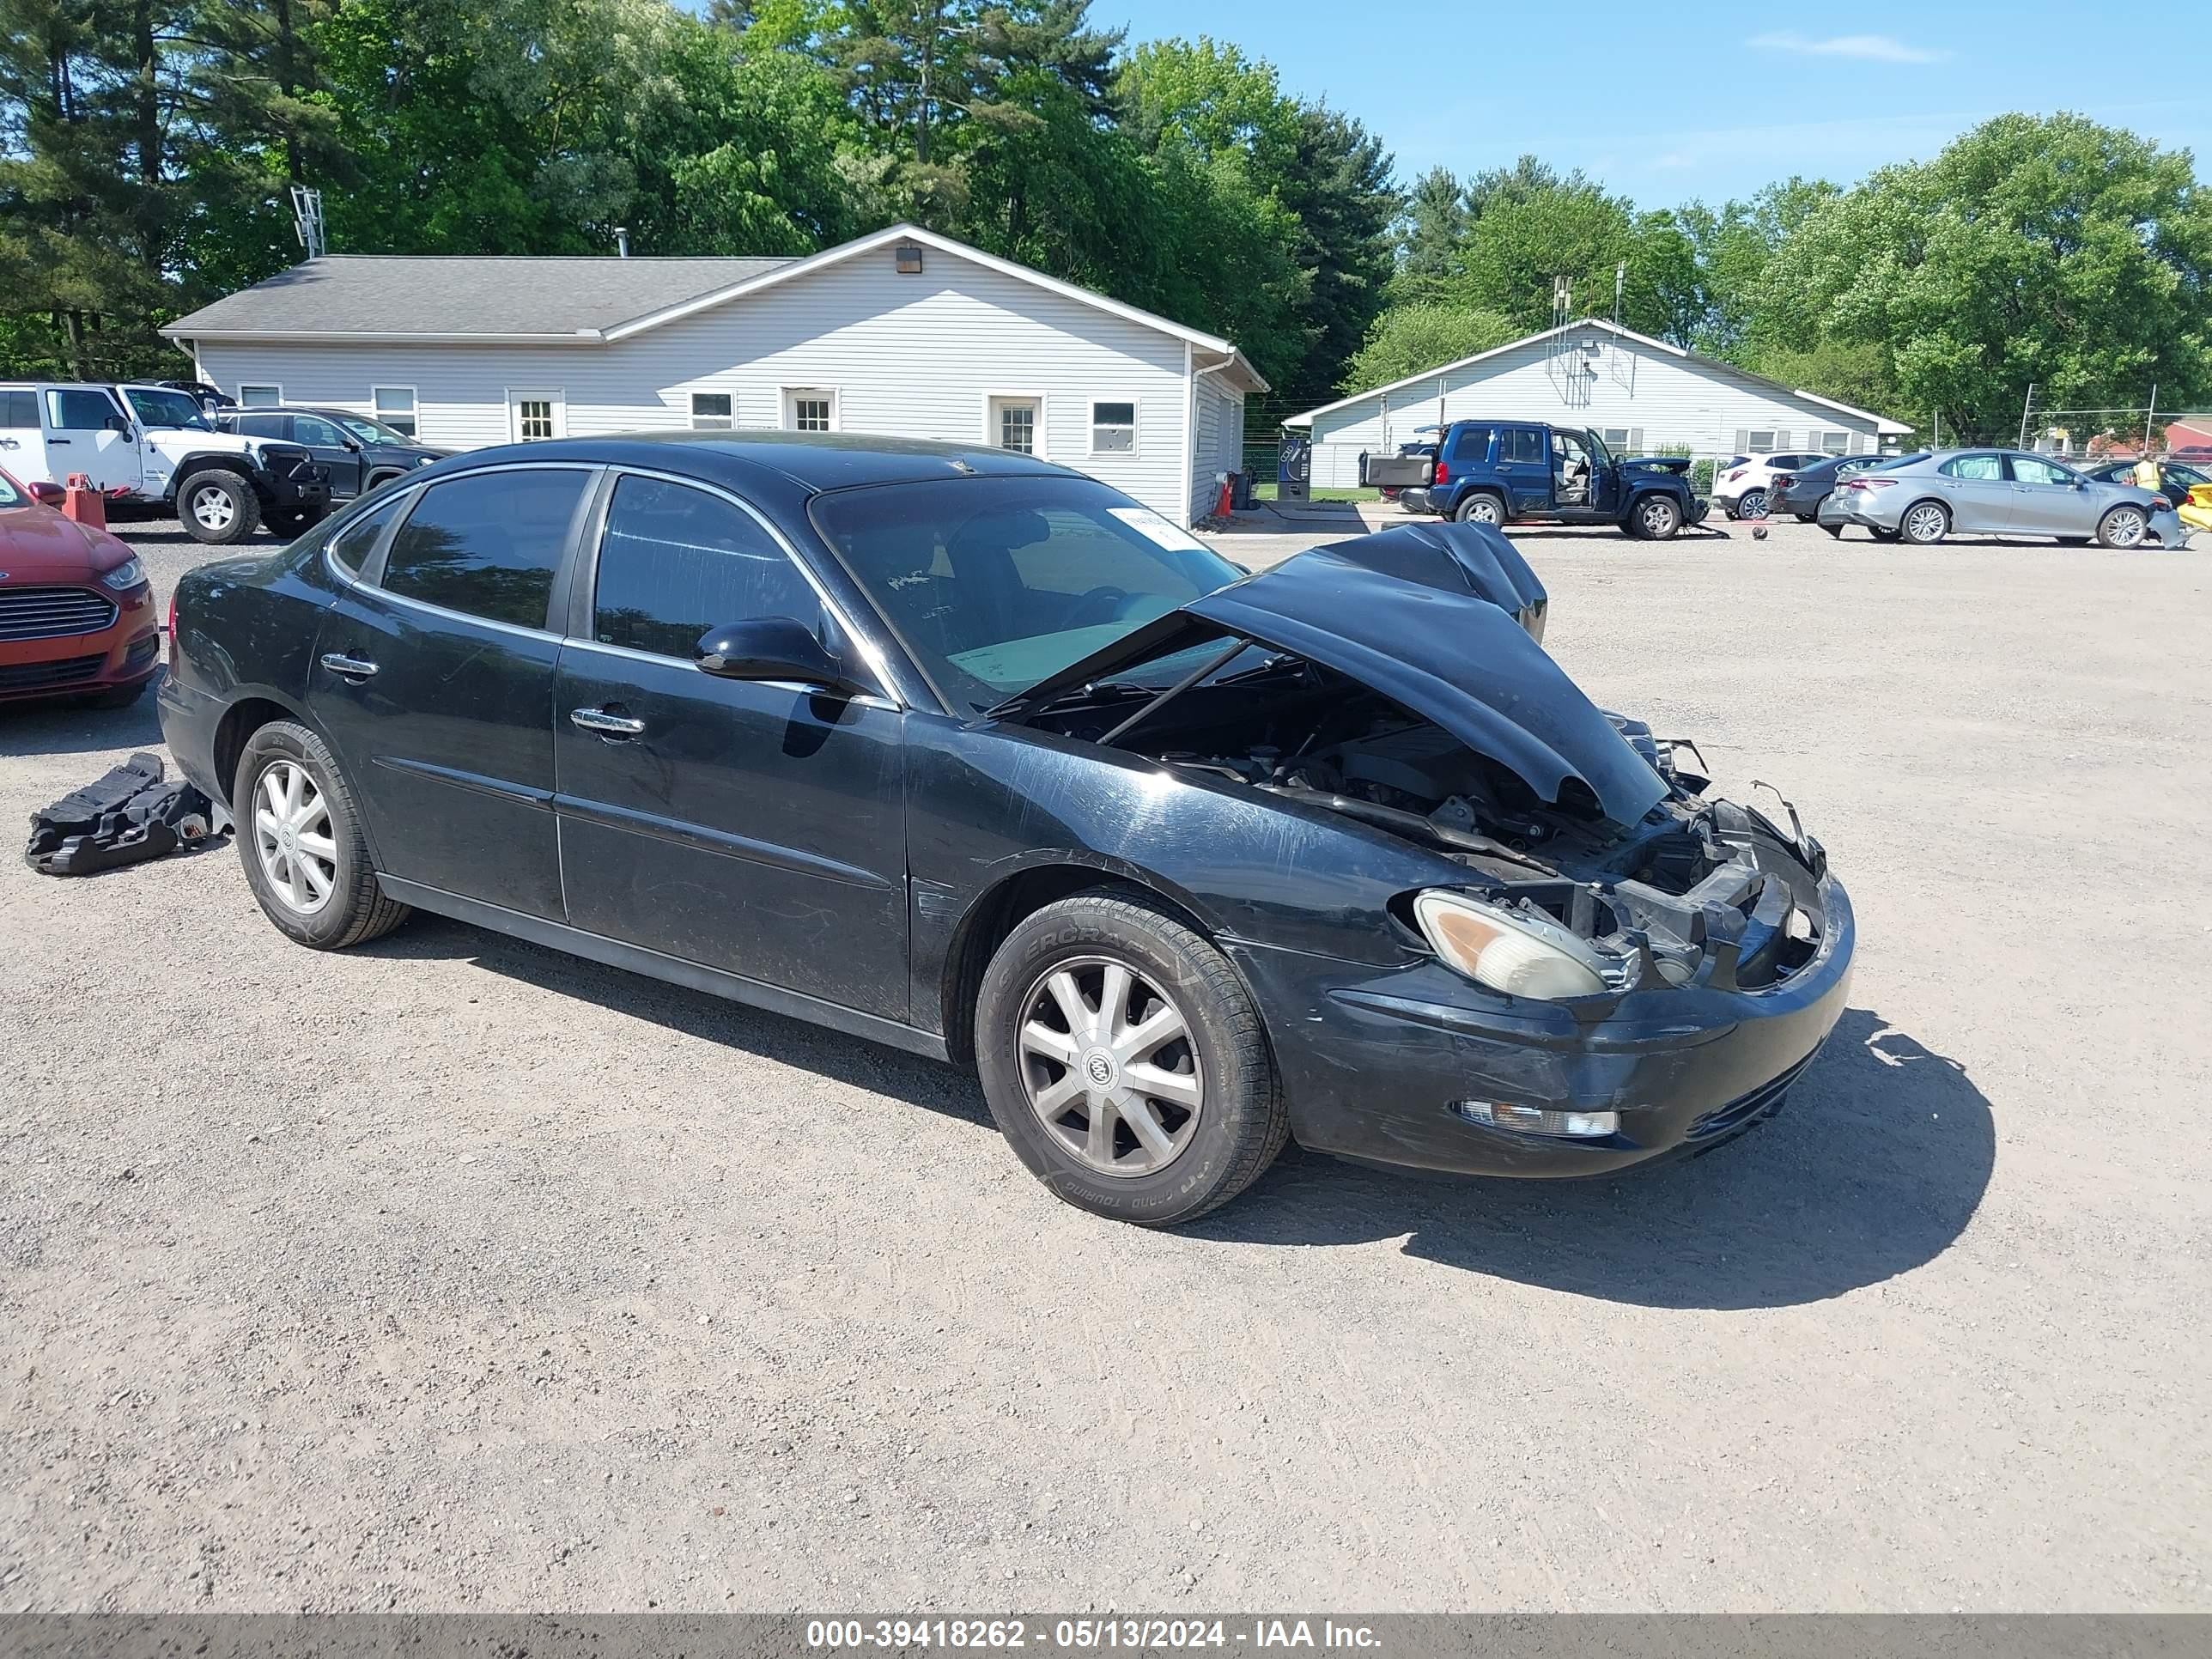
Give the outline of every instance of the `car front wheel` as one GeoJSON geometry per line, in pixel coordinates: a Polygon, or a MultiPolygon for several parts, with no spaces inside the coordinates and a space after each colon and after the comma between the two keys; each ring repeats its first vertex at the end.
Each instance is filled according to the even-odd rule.
{"type": "Polygon", "coordinates": [[[2099,525],[2098,539],[2106,548],[2126,550],[2142,546],[2148,534],[2148,520],[2142,510],[2130,504],[2113,507],[2105,516],[2099,525]]]}
{"type": "Polygon", "coordinates": [[[1631,523],[1635,533],[1643,538],[1663,541],[1674,538],[1682,520],[1680,509],[1672,499],[1661,495],[1650,495],[1636,503],[1632,510],[1631,523]]]}
{"type": "Polygon", "coordinates": [[[343,949],[386,933],[409,915],[410,908],[385,896],[378,885],[355,799],[327,745],[310,729],[289,720],[261,726],[248,740],[234,775],[231,808],[249,886],[269,920],[294,941],[319,949],[343,949]]]}
{"type": "Polygon", "coordinates": [[[1061,1200],[1104,1217],[1153,1227],[1188,1222],[1237,1196],[1273,1162],[1288,1137],[1287,1116],[1257,1010],[1231,965],[1204,937],[1124,890],[1082,894],[1043,908],[1018,924],[994,956],[980,986],[975,1029],[978,1066],[993,1117],[1026,1166],[1061,1200]]]}
{"type": "Polygon", "coordinates": [[[230,544],[248,538],[260,524],[260,504],[248,479],[226,469],[195,473],[185,482],[179,495],[179,517],[188,534],[205,544],[230,544]]]}

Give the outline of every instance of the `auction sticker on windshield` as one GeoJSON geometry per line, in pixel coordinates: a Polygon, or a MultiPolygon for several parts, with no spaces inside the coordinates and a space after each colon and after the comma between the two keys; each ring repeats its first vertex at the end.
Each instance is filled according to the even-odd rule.
{"type": "Polygon", "coordinates": [[[1186,530],[1176,525],[1152,509],[1139,506],[1109,507],[1109,514],[1164,549],[1173,551],[1207,551],[1205,544],[1186,530]]]}

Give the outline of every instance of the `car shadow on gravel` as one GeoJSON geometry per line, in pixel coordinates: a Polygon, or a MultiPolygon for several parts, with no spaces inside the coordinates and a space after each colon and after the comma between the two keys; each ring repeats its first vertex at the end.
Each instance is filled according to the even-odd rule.
{"type": "Polygon", "coordinates": [[[1404,1236],[1408,1255],[1572,1294],[1649,1307],[1725,1310],[1784,1306],[1830,1298],[1914,1269],[1940,1255],[1966,1227],[1989,1182],[1994,1162],[1994,1127],[1989,1103],[1960,1066],[1864,1008],[1844,1012],[1820,1058],[1796,1084],[1779,1115],[1709,1155],[1618,1176],[1571,1182],[1453,1179],[1376,1170],[1292,1150],[1247,1194],[1192,1230],[1205,1237],[1267,1244],[1346,1245],[1404,1236]]]}
{"type": "Polygon", "coordinates": [[[158,720],[155,677],[135,702],[121,709],[96,708],[85,702],[57,701],[0,705],[0,757],[19,757],[81,753],[88,756],[82,782],[89,782],[107,769],[93,758],[112,750],[149,750],[161,756],[168,765],[158,720]]]}

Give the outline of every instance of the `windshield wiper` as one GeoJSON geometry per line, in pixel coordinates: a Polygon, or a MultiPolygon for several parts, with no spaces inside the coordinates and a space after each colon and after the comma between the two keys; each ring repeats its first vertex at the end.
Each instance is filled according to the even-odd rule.
{"type": "Polygon", "coordinates": [[[1001,719],[1018,712],[1038,712],[1073,702],[1096,698],[1124,698],[1133,696],[1152,696],[1159,688],[1131,681],[1100,680],[1063,690],[1030,708],[1031,692],[1021,692],[981,711],[980,720],[1001,719]]]}

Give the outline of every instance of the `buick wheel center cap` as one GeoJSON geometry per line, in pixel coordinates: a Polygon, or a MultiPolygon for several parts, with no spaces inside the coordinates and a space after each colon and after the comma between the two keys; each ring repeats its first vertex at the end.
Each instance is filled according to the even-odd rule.
{"type": "Polygon", "coordinates": [[[1085,1057],[1082,1063],[1084,1074],[1094,1090],[1103,1091],[1112,1089],[1118,1080],[1118,1068],[1112,1056],[1103,1048],[1093,1048],[1085,1057]]]}

